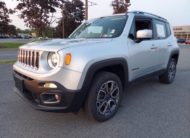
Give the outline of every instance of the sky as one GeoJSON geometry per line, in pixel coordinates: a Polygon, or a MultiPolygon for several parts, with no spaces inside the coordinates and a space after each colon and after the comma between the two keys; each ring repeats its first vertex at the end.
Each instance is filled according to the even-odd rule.
{"type": "MultiPolygon", "coordinates": [[[[190,4],[190,0],[164,0],[131,0],[131,5],[129,9],[129,11],[143,11],[155,14],[161,16],[165,18],[170,22],[172,26],[185,25],[190,25],[190,10],[189,6],[190,4]]],[[[97,5],[89,7],[89,17],[90,19],[107,15],[111,15],[113,12],[113,10],[111,4],[112,0],[89,0],[96,3],[97,5]]],[[[25,29],[27,28],[24,23],[23,20],[19,19],[18,14],[17,12],[15,15],[11,15],[12,24],[16,25],[18,28],[25,29]]],[[[8,8],[13,8],[16,6],[17,2],[17,0],[1,0],[4,1],[6,3],[8,8]]],[[[56,15],[56,17],[60,17],[60,13],[59,11],[56,15]]],[[[83,1],[85,0],[81,0],[83,1]]]]}

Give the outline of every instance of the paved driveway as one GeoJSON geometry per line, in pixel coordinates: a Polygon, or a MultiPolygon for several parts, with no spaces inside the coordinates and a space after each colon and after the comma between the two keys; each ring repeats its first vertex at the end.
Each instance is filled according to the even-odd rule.
{"type": "Polygon", "coordinates": [[[116,116],[112,119],[103,123],[98,123],[89,119],[82,110],[77,115],[70,113],[58,113],[37,111],[33,109],[16,95],[12,90],[14,85],[13,82],[11,65],[0,65],[0,138],[37,138],[35,137],[44,138],[53,138],[57,137],[66,138],[139,138],[190,138],[190,47],[181,47],[181,53],[179,61],[178,70],[175,82],[173,84],[169,85],[160,84],[156,78],[151,79],[131,86],[124,95],[122,105],[116,116]]]}
{"type": "Polygon", "coordinates": [[[4,50],[0,49],[0,60],[16,60],[17,58],[17,50],[11,49],[13,50],[9,50],[3,49],[4,50]]]}

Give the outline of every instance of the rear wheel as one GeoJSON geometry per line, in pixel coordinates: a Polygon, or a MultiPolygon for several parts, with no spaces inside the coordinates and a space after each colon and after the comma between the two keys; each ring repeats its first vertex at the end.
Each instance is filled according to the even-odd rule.
{"type": "Polygon", "coordinates": [[[168,64],[168,65],[167,69],[165,73],[159,76],[159,78],[160,82],[168,84],[172,83],[174,81],[176,73],[176,64],[177,64],[175,59],[173,58],[171,58],[168,64]]]}
{"type": "Polygon", "coordinates": [[[87,101],[85,105],[85,109],[89,116],[100,122],[105,121],[111,118],[115,115],[118,110],[121,100],[123,91],[122,86],[122,84],[118,76],[112,73],[106,72],[102,72],[97,74],[90,89],[87,101]]]}

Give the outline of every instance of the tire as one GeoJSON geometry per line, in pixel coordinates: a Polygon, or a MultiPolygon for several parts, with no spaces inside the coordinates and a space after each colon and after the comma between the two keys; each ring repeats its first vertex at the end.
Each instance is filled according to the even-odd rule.
{"type": "Polygon", "coordinates": [[[91,86],[87,100],[85,104],[85,110],[86,112],[89,116],[97,121],[102,122],[110,119],[117,113],[119,106],[121,102],[123,90],[121,81],[118,76],[112,73],[106,72],[99,72],[95,77],[91,86]]]}
{"type": "Polygon", "coordinates": [[[172,57],[169,61],[167,69],[165,73],[159,76],[160,83],[161,82],[166,84],[170,84],[174,81],[176,73],[176,64],[177,64],[175,59],[173,58],[172,57]]]}

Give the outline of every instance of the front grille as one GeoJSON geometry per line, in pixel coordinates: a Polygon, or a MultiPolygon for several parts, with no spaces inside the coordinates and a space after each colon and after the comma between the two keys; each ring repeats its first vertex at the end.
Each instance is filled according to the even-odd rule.
{"type": "Polygon", "coordinates": [[[39,51],[35,51],[29,50],[20,49],[18,52],[18,62],[31,67],[34,68],[38,69],[39,67],[39,51]]]}

